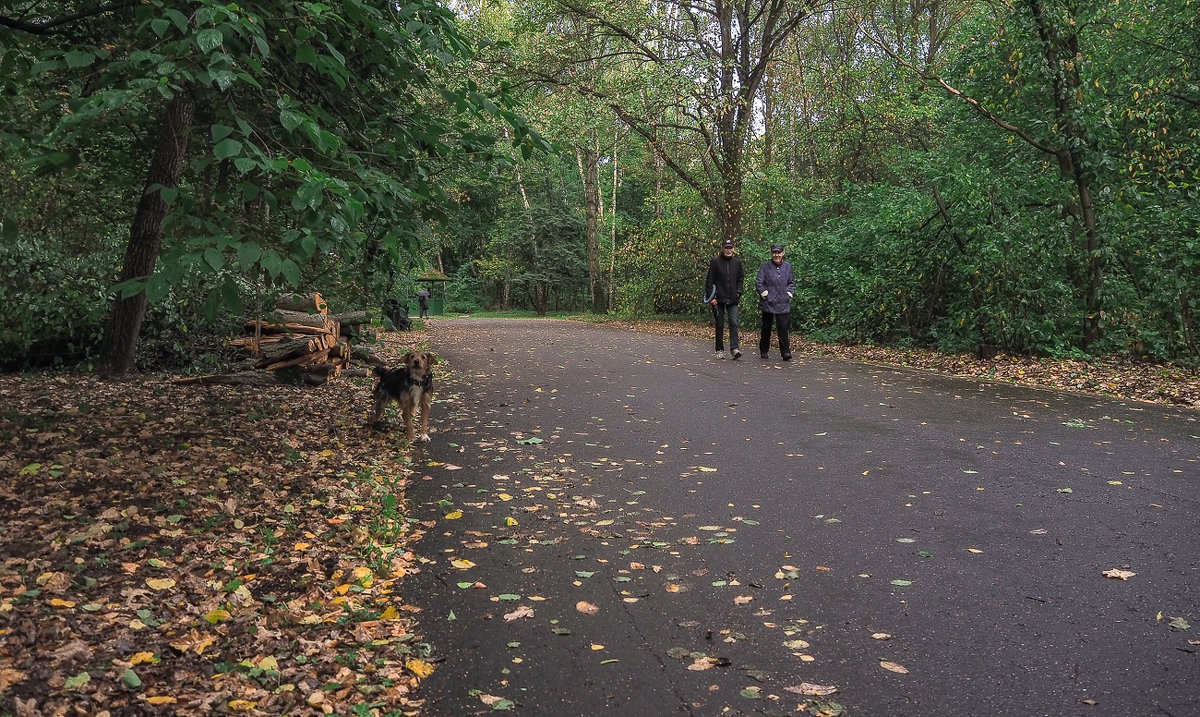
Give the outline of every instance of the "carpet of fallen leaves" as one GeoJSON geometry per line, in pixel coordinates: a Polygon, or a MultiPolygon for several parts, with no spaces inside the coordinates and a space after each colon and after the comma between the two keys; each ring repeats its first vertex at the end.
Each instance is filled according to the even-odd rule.
{"type": "MultiPolygon", "coordinates": [[[[402,514],[410,450],[397,431],[366,428],[371,380],[344,378],[318,389],[279,387],[260,389],[172,384],[169,376],[153,375],[107,382],[79,374],[46,373],[0,376],[0,477],[0,715],[410,714],[419,709],[415,685],[433,670],[428,647],[414,632],[414,609],[402,601],[397,583],[414,568],[406,544],[421,530],[402,514]]],[[[375,352],[388,360],[422,336],[390,334],[375,352]]]]}
{"type": "MultiPolygon", "coordinates": [[[[402,579],[420,564],[410,549],[424,527],[404,515],[405,490],[411,478],[411,450],[398,431],[366,428],[371,380],[344,377],[320,389],[176,385],[164,374],[108,382],[71,372],[0,376],[0,508],[0,715],[248,714],[252,715],[419,714],[422,706],[416,687],[434,668],[430,647],[416,632],[416,609],[403,600],[402,579]]],[[[1194,370],[1126,359],[1068,361],[1002,356],[990,361],[914,350],[818,345],[797,338],[793,351],[923,369],[954,375],[1200,408],[1200,378],[1194,370]]],[[[603,322],[633,330],[706,339],[712,329],[704,324],[624,320],[603,322]]],[[[419,332],[386,335],[376,352],[389,361],[426,338],[419,332]]]]}
{"type": "MultiPolygon", "coordinates": [[[[1200,408],[1200,370],[1159,362],[1129,357],[1099,357],[1088,359],[1060,359],[1002,354],[992,359],[981,359],[969,354],[947,354],[925,349],[904,349],[865,345],[840,345],[818,344],[793,334],[791,347],[796,355],[817,355],[924,370],[947,375],[1095,395],[1135,400],[1188,408],[1200,408]]],[[[712,340],[712,325],[693,322],[652,320],[588,319],[609,325],[653,333],[712,340]]],[[[740,339],[749,356],[753,357],[757,349],[758,333],[743,327],[740,339]]]]}

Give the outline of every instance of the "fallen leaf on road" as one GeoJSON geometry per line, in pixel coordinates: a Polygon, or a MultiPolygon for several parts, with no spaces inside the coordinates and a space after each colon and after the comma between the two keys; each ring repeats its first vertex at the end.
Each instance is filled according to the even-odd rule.
{"type": "Polygon", "coordinates": [[[686,668],[690,671],[705,671],[716,665],[718,661],[717,658],[702,656],[695,659],[693,663],[686,668]]]}
{"type": "Polygon", "coordinates": [[[600,611],[599,607],[585,601],[579,601],[576,605],[577,611],[589,615],[597,615],[600,611]]]}
{"type": "Polygon", "coordinates": [[[1115,579],[1126,580],[1136,575],[1136,573],[1131,571],[1113,568],[1102,572],[1104,576],[1115,579]]]}
{"type": "Polygon", "coordinates": [[[434,665],[423,660],[413,658],[409,660],[405,663],[406,668],[419,678],[424,679],[432,675],[436,668],[434,665]]]}
{"type": "Polygon", "coordinates": [[[512,612],[504,615],[504,619],[507,621],[512,621],[524,618],[530,618],[534,616],[534,611],[530,606],[522,605],[512,612]]]}
{"type": "Polygon", "coordinates": [[[871,635],[872,638],[878,640],[887,640],[892,637],[890,634],[882,632],[876,632],[871,635]]]}
{"type": "Polygon", "coordinates": [[[885,669],[900,674],[908,674],[909,672],[907,668],[897,663],[889,661],[881,661],[880,666],[885,669]]]}
{"type": "Polygon", "coordinates": [[[832,685],[820,685],[806,682],[796,686],[787,686],[783,688],[786,691],[807,696],[826,696],[837,692],[838,688],[832,685]]]}

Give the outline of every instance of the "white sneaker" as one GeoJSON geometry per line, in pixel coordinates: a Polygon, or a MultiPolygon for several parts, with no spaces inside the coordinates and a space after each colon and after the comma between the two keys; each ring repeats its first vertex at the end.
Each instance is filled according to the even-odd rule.
{"type": "Polygon", "coordinates": [[[743,355],[740,350],[736,348],[732,350],[732,359],[736,361],[743,355]]]}
{"type": "Polygon", "coordinates": [[[714,358],[718,359],[723,360],[726,358],[724,351],[716,351],[714,355],[714,358]]]}

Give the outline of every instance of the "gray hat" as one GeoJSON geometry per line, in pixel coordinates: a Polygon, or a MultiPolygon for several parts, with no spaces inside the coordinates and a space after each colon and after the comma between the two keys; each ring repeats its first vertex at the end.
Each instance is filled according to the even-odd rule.
{"type": "Polygon", "coordinates": [[[769,248],[772,253],[777,252],[783,252],[784,248],[782,244],[776,243],[769,248]]]}

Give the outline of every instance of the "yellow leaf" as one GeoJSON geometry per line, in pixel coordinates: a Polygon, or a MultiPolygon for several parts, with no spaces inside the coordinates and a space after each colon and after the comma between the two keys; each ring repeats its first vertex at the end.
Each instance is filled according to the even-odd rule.
{"type": "Polygon", "coordinates": [[[54,607],[63,608],[70,608],[74,607],[76,603],[71,601],[55,598],[50,600],[50,605],[54,607]]]}
{"type": "Polygon", "coordinates": [[[414,658],[409,660],[405,664],[406,668],[420,679],[424,679],[430,676],[436,669],[434,665],[426,661],[414,658]]]}
{"type": "Polygon", "coordinates": [[[205,620],[211,624],[216,624],[221,621],[230,618],[230,613],[224,609],[219,608],[212,610],[204,615],[205,620]]]}
{"type": "Polygon", "coordinates": [[[167,590],[173,588],[176,584],[175,580],[168,578],[151,578],[146,581],[147,586],[155,590],[167,590]]]}
{"type": "Polygon", "coordinates": [[[463,515],[462,511],[458,510],[446,514],[444,517],[451,520],[460,519],[463,515]]]}
{"type": "Polygon", "coordinates": [[[595,523],[596,526],[608,526],[613,524],[615,520],[609,519],[605,519],[607,520],[602,520],[595,523]]]}
{"type": "Polygon", "coordinates": [[[354,569],[352,575],[354,580],[364,580],[372,577],[373,573],[371,569],[364,566],[361,566],[354,569]]]}
{"type": "Polygon", "coordinates": [[[716,472],[717,470],[716,468],[704,466],[697,466],[697,469],[702,472],[716,472]]]}
{"type": "Polygon", "coordinates": [[[273,656],[266,656],[258,663],[257,667],[263,670],[278,671],[279,667],[277,659],[273,656]]]}
{"type": "Polygon", "coordinates": [[[518,525],[518,521],[510,516],[505,518],[505,525],[509,527],[518,525]]]}
{"type": "Polygon", "coordinates": [[[972,548],[968,548],[968,551],[972,553],[979,554],[983,553],[983,551],[978,549],[972,548]]]}
{"type": "Polygon", "coordinates": [[[150,704],[157,706],[161,705],[174,704],[177,702],[177,698],[170,696],[150,696],[145,698],[145,701],[150,704]]]}
{"type": "Polygon", "coordinates": [[[235,699],[228,702],[229,708],[235,711],[250,711],[255,709],[257,705],[257,702],[239,699],[235,699]]]}
{"type": "Polygon", "coordinates": [[[590,649],[594,651],[600,651],[605,649],[605,645],[593,643],[590,645],[590,649]]]}
{"type": "Polygon", "coordinates": [[[476,564],[469,560],[465,559],[455,559],[450,562],[456,568],[466,570],[475,567],[476,564]]]}
{"type": "Polygon", "coordinates": [[[345,595],[349,590],[351,586],[348,584],[341,584],[343,585],[336,586],[333,590],[334,593],[338,595],[345,595]]]}
{"type": "Polygon", "coordinates": [[[311,547],[311,543],[299,542],[294,545],[294,550],[299,551],[303,551],[307,550],[311,547]]]}
{"type": "Polygon", "coordinates": [[[399,614],[395,607],[390,606],[384,610],[379,619],[382,620],[394,620],[398,618],[399,614]]]}
{"type": "Polygon", "coordinates": [[[152,664],[158,662],[158,660],[153,652],[146,651],[140,652],[133,655],[130,661],[132,666],[147,663],[152,664]]]}
{"type": "Polygon", "coordinates": [[[509,494],[505,493],[501,493],[498,497],[503,501],[508,501],[512,500],[512,496],[509,494]]]}

